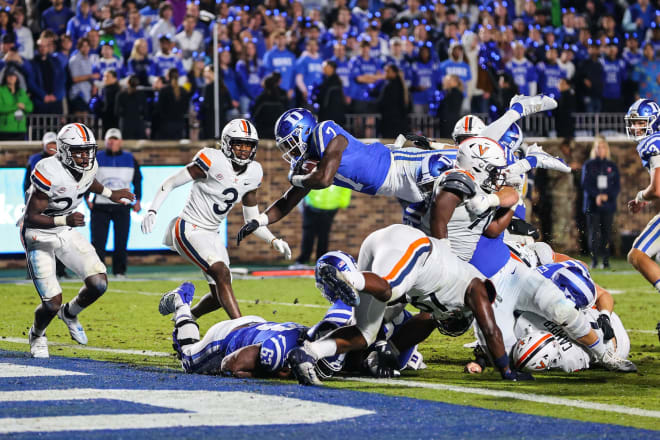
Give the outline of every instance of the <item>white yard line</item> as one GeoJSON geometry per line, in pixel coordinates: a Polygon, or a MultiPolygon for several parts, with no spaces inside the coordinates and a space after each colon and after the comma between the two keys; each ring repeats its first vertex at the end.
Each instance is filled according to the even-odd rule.
{"type": "Polygon", "coordinates": [[[482,388],[476,388],[425,382],[390,379],[357,378],[346,378],[344,380],[390,386],[420,388],[460,393],[471,394],[536,402],[545,404],[565,406],[592,410],[596,410],[630,415],[656,418],[660,418],[660,411],[648,410],[617,405],[605,404],[565,398],[543,395],[486,389],[482,388]]]}
{"type": "MultiPolygon", "coordinates": [[[[97,347],[55,342],[48,342],[49,346],[54,347],[52,346],[66,347],[79,350],[88,351],[95,351],[120,354],[125,354],[158,357],[173,357],[172,353],[159,352],[155,351],[147,350],[117,349],[97,347]]],[[[28,339],[22,338],[0,336],[0,342],[6,342],[22,344],[29,344],[28,339]]]]}

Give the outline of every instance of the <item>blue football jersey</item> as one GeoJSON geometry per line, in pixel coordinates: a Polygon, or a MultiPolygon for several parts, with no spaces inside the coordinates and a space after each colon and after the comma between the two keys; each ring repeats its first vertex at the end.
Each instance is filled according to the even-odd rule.
{"type": "Polygon", "coordinates": [[[640,142],[637,147],[637,151],[642,161],[642,165],[650,171],[650,162],[651,157],[655,156],[660,155],[660,133],[655,133],[640,142]]]}
{"type": "Polygon", "coordinates": [[[550,280],[562,290],[567,299],[574,303],[576,307],[580,309],[590,307],[593,305],[597,297],[597,291],[596,286],[587,269],[582,263],[572,260],[555,263],[551,263],[539,267],[535,269],[546,278],[550,280]]]}
{"type": "Polygon", "coordinates": [[[481,236],[474,251],[471,260],[468,262],[475,267],[486,277],[491,277],[501,269],[508,261],[510,257],[510,251],[503,240],[504,233],[495,238],[490,238],[484,235],[481,236]]]}
{"type": "Polygon", "coordinates": [[[275,372],[279,370],[284,366],[286,358],[290,350],[298,346],[297,342],[299,338],[308,328],[298,323],[290,322],[281,323],[271,322],[264,322],[250,325],[232,332],[226,340],[226,345],[225,356],[244,347],[256,344],[261,344],[260,355],[260,363],[263,368],[270,372],[275,372]]]}
{"type": "Polygon", "coordinates": [[[343,153],[339,168],[334,178],[333,184],[367,194],[374,195],[382,185],[388,175],[392,162],[392,157],[389,149],[381,143],[366,144],[358,140],[333,121],[325,121],[316,125],[313,130],[308,142],[308,158],[321,161],[326,147],[333,138],[340,135],[347,139],[348,144],[343,153]]]}

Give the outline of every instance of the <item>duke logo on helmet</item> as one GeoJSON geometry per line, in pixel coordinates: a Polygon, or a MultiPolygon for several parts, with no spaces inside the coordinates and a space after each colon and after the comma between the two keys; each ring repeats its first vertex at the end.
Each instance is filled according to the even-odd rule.
{"type": "Polygon", "coordinates": [[[64,165],[76,171],[81,172],[92,170],[94,165],[96,151],[98,147],[93,132],[83,124],[77,123],[66,124],[58,133],[56,138],[57,148],[57,156],[64,165]],[[74,159],[74,156],[78,157],[87,152],[87,163],[78,165],[74,159]]]}
{"type": "Polygon", "coordinates": [[[632,104],[624,118],[627,136],[637,141],[639,141],[659,131],[660,129],[660,106],[652,100],[646,99],[640,99],[632,104]]]}
{"type": "Polygon", "coordinates": [[[282,152],[282,156],[287,162],[291,163],[304,156],[307,151],[307,142],[314,128],[317,124],[317,120],[311,112],[302,108],[296,108],[287,111],[280,116],[275,125],[275,138],[277,148],[282,152]]]}

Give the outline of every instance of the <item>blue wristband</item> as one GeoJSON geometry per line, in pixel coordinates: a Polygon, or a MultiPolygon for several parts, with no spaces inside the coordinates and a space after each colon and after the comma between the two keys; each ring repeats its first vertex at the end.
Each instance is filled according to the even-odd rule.
{"type": "Polygon", "coordinates": [[[507,369],[509,366],[509,359],[506,353],[500,357],[494,360],[494,362],[495,366],[502,370],[507,369]]]}

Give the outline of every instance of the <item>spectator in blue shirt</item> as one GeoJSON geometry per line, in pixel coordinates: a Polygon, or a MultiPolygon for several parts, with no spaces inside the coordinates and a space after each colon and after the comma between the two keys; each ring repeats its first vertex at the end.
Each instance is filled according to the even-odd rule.
{"type": "Polygon", "coordinates": [[[639,83],[639,97],[654,100],[660,95],[660,61],[656,59],[654,47],[649,41],[643,45],[643,53],[644,57],[633,73],[633,79],[639,83]]]}
{"type": "Polygon", "coordinates": [[[413,113],[420,114],[428,113],[430,101],[434,99],[434,94],[438,84],[435,72],[437,68],[436,64],[431,59],[431,52],[430,48],[426,46],[419,47],[418,59],[411,63],[411,67],[413,72],[412,90],[413,113]]]}
{"type": "Polygon", "coordinates": [[[606,48],[606,56],[600,59],[603,66],[604,74],[603,101],[603,112],[621,112],[625,111],[625,106],[622,99],[622,86],[623,82],[626,77],[626,65],[624,61],[618,58],[618,46],[614,40],[610,40],[606,48]]]}
{"type": "MultiPolygon", "coordinates": [[[[439,65],[439,69],[438,70],[440,74],[439,78],[436,80],[436,84],[442,84],[442,78],[448,75],[455,75],[460,79],[462,84],[466,84],[472,78],[469,65],[464,60],[464,53],[462,45],[456,41],[450,45],[449,53],[450,57],[439,65]]],[[[466,93],[465,88],[462,92],[466,93]]]]}
{"type": "Polygon", "coordinates": [[[145,29],[147,29],[158,20],[159,14],[159,0],[147,0],[147,5],[141,9],[139,12],[141,16],[142,26],[145,29]]]}
{"type": "Polygon", "coordinates": [[[323,75],[322,60],[318,52],[318,42],[315,40],[308,40],[306,46],[306,50],[297,61],[295,67],[296,74],[295,79],[299,105],[304,106],[308,104],[308,97],[314,86],[318,84],[322,81],[323,75]]]}
{"type": "Polygon", "coordinates": [[[25,70],[29,70],[27,75],[28,79],[28,86],[34,106],[34,113],[59,114],[63,114],[63,102],[66,92],[66,81],[65,70],[57,57],[52,52],[54,44],[50,38],[43,36],[37,42],[37,53],[31,62],[24,63],[25,70]]]}
{"type": "Polygon", "coordinates": [[[514,82],[518,88],[519,93],[528,96],[533,96],[537,94],[537,72],[535,67],[529,60],[525,58],[525,45],[521,42],[517,41],[513,43],[513,57],[505,66],[507,71],[512,77],[514,82]]]}
{"type": "Polygon", "coordinates": [[[67,7],[64,6],[64,0],[52,0],[53,6],[45,10],[41,17],[41,30],[51,30],[59,36],[65,33],[67,29],[67,23],[74,15],[72,11],[67,7]]]}
{"type": "Polygon", "coordinates": [[[140,86],[150,86],[150,80],[149,76],[153,69],[152,65],[153,63],[148,54],[148,45],[147,40],[143,38],[140,38],[135,41],[129,58],[126,65],[126,75],[135,75],[140,86]]]}
{"type": "Polygon", "coordinates": [[[248,113],[249,109],[258,95],[262,92],[262,80],[261,73],[263,69],[261,67],[262,63],[257,51],[257,45],[250,41],[244,45],[244,54],[242,59],[237,62],[236,67],[241,92],[240,101],[240,110],[243,114],[248,113]]]}
{"type": "Polygon", "coordinates": [[[402,41],[400,37],[392,37],[389,42],[389,55],[385,57],[385,64],[392,64],[396,65],[399,71],[403,76],[405,86],[409,88],[412,82],[412,72],[410,64],[404,53],[402,41]]]}
{"type": "Polygon", "coordinates": [[[350,62],[346,56],[346,46],[340,42],[336,42],[333,47],[333,56],[329,59],[334,62],[336,66],[335,70],[342,83],[345,97],[347,104],[350,104],[350,98],[348,95],[350,91],[350,62]]]}
{"type": "MultiPolygon", "coordinates": [[[[125,31],[124,46],[122,51],[126,60],[129,57],[133,49],[134,43],[139,39],[146,39],[146,34],[140,23],[141,17],[138,11],[131,11],[128,16],[129,23],[125,31]]],[[[149,50],[148,46],[146,50],[149,50]]]]}
{"type": "Polygon", "coordinates": [[[78,3],[76,15],[68,21],[66,28],[66,34],[70,36],[74,47],[77,45],[77,40],[88,33],[93,28],[97,25],[96,21],[91,14],[89,0],[80,0],[78,3]]]}
{"type": "Polygon", "coordinates": [[[286,91],[289,98],[292,98],[293,94],[294,72],[294,66],[296,59],[295,55],[286,48],[286,35],[284,31],[276,31],[274,38],[274,47],[265,53],[263,67],[264,71],[261,77],[263,77],[275,71],[279,72],[281,76],[281,82],[280,87],[286,91]]]}
{"type": "Polygon", "coordinates": [[[240,87],[236,72],[232,64],[232,54],[229,48],[223,48],[219,56],[219,72],[223,77],[224,83],[228,91],[231,98],[232,109],[229,110],[229,117],[238,117],[238,113],[240,94],[240,87]]]}
{"type": "Polygon", "coordinates": [[[623,17],[623,29],[628,32],[636,32],[641,35],[650,27],[655,18],[656,13],[656,9],[650,4],[649,0],[637,0],[637,2],[628,7],[623,17]]]}
{"type": "Polygon", "coordinates": [[[353,109],[353,113],[370,113],[376,110],[376,102],[377,86],[384,78],[381,63],[377,60],[370,58],[370,43],[363,39],[360,43],[360,54],[352,58],[350,62],[350,71],[352,86],[351,92],[353,109]]]}
{"type": "MultiPolygon", "coordinates": [[[[109,70],[114,70],[116,79],[121,80],[124,76],[123,62],[114,54],[114,41],[106,41],[102,43],[100,58],[94,62],[93,68],[93,72],[98,74],[100,78],[103,78],[104,73],[109,70]]],[[[101,87],[100,81],[96,86],[101,87]]]]}
{"type": "Polygon", "coordinates": [[[176,54],[172,53],[172,51],[174,44],[170,35],[163,35],[159,38],[160,50],[153,58],[152,70],[150,75],[152,83],[155,77],[164,77],[171,68],[176,68],[179,73],[177,80],[185,81],[186,73],[181,60],[176,54]]]}
{"type": "Polygon", "coordinates": [[[540,92],[556,99],[559,95],[559,80],[566,77],[566,74],[557,63],[558,55],[558,50],[556,45],[551,46],[546,46],[546,61],[542,61],[537,64],[540,92]]]}

